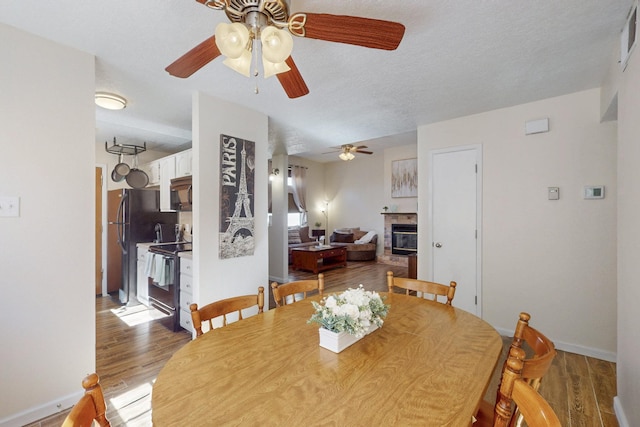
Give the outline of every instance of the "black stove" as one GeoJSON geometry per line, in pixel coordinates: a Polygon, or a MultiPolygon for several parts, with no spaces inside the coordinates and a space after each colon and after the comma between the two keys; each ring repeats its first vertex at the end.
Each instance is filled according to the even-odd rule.
{"type": "Polygon", "coordinates": [[[161,277],[152,277],[148,278],[148,291],[150,305],[167,315],[161,321],[165,326],[174,331],[180,330],[179,318],[180,278],[180,258],[178,253],[192,251],[192,243],[188,242],[175,242],[153,245],[149,247],[149,252],[155,254],[154,265],[160,265],[161,277]]]}

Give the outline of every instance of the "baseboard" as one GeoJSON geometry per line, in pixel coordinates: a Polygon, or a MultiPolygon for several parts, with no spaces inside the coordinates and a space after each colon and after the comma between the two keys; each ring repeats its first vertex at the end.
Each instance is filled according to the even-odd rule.
{"type": "Polygon", "coordinates": [[[0,419],[0,427],[12,427],[26,425],[63,411],[70,408],[81,398],[85,391],[79,391],[47,403],[21,412],[2,419],[0,419]]]}
{"type": "MultiPolygon", "coordinates": [[[[617,359],[617,353],[607,351],[603,350],[560,341],[553,340],[554,344],[557,349],[598,359],[616,363],[617,359]]],[[[509,330],[501,328],[495,328],[501,335],[510,337],[513,336],[513,330],[509,330]]]]}
{"type": "Polygon", "coordinates": [[[281,284],[284,283],[288,283],[289,281],[288,277],[282,278],[284,277],[269,276],[269,281],[270,283],[275,281],[281,284]]]}
{"type": "Polygon", "coordinates": [[[620,427],[631,427],[627,419],[623,408],[619,398],[618,396],[615,396],[613,400],[614,407],[614,411],[620,427]]]}

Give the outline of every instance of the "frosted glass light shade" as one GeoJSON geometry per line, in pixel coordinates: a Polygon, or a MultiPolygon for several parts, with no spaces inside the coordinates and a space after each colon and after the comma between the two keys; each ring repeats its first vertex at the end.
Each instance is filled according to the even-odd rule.
{"type": "Polygon", "coordinates": [[[251,57],[251,53],[245,49],[238,58],[233,58],[227,57],[222,63],[235,71],[244,75],[247,77],[250,77],[251,57]]]}
{"type": "Polygon", "coordinates": [[[284,62],[274,63],[266,60],[263,54],[263,70],[265,79],[277,74],[289,71],[290,67],[284,62]]]}
{"type": "Polygon", "coordinates": [[[218,48],[222,54],[228,58],[236,59],[242,56],[247,50],[246,48],[249,40],[249,32],[247,28],[244,24],[236,22],[231,24],[221,23],[216,27],[215,36],[215,41],[218,48]]]}
{"type": "Polygon", "coordinates": [[[352,159],[356,157],[350,152],[343,152],[339,154],[339,158],[345,161],[353,160],[352,159]]]}
{"type": "Polygon", "coordinates": [[[262,52],[263,58],[272,63],[283,63],[291,54],[293,43],[292,37],[288,32],[272,26],[269,26],[261,30],[261,34],[262,52]]]}

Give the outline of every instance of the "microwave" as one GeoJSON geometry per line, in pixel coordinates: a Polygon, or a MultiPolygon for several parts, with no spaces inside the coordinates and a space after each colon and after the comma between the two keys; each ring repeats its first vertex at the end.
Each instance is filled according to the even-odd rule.
{"type": "Polygon", "coordinates": [[[192,175],[173,179],[172,178],[170,187],[171,191],[171,209],[179,211],[191,211],[193,198],[192,191],[192,175]]]}

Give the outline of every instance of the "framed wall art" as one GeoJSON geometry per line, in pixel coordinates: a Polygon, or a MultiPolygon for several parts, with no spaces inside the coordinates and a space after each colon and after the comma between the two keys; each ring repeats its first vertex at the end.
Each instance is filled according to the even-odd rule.
{"type": "Polygon", "coordinates": [[[225,135],[221,135],[220,144],[220,198],[219,259],[225,259],[253,255],[255,249],[254,228],[255,222],[253,214],[254,209],[255,165],[255,142],[225,135]]]}
{"type": "Polygon", "coordinates": [[[418,183],[417,168],[417,158],[408,159],[392,161],[391,182],[391,198],[417,197],[417,187],[418,183]]]}

